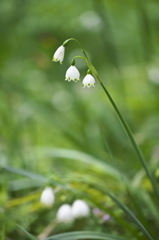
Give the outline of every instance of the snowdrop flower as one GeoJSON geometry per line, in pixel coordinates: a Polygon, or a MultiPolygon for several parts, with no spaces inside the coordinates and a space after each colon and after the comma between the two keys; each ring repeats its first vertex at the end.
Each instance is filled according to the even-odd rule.
{"type": "Polygon", "coordinates": [[[62,63],[64,58],[65,48],[63,45],[59,47],[54,54],[52,61],[58,62],[59,60],[62,65],[62,63]]]}
{"type": "Polygon", "coordinates": [[[54,198],[55,200],[53,189],[50,187],[46,187],[43,191],[40,198],[41,203],[46,206],[49,207],[54,203],[54,198]]]}
{"type": "Polygon", "coordinates": [[[83,80],[82,85],[83,87],[87,86],[88,87],[95,86],[95,81],[94,77],[90,74],[87,74],[83,80]]]}
{"type": "Polygon", "coordinates": [[[75,66],[71,65],[73,66],[70,66],[68,70],[66,71],[65,80],[71,81],[72,80],[76,82],[78,80],[80,80],[80,74],[78,70],[75,66]]]}
{"type": "Polygon", "coordinates": [[[74,219],[72,214],[71,207],[69,204],[63,204],[58,210],[56,216],[57,220],[60,222],[67,223],[71,223],[74,219]]]}
{"type": "Polygon", "coordinates": [[[85,217],[89,215],[90,210],[88,205],[82,200],[75,200],[72,206],[72,214],[74,218],[76,218],[85,217]]]}

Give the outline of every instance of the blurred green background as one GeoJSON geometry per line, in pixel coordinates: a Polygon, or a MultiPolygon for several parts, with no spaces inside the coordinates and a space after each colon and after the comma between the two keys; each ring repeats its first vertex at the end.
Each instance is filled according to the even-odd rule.
{"type": "MultiPolygon", "coordinates": [[[[37,236],[54,220],[58,207],[65,202],[70,202],[76,197],[66,191],[62,191],[57,194],[57,201],[50,211],[40,205],[39,198],[44,186],[41,182],[32,180],[5,171],[1,169],[6,166],[25,170],[42,175],[49,179],[55,179],[61,183],[70,182],[77,188],[86,191],[87,187],[82,185],[79,180],[102,181],[115,194],[131,205],[127,196],[124,192],[125,184],[110,172],[102,169],[102,163],[107,164],[129,179],[136,186],[151,192],[150,184],[144,176],[144,172],[110,104],[98,82],[95,88],[82,88],[81,81],[77,83],[64,81],[66,72],[74,56],[82,54],[76,43],[72,42],[66,48],[65,58],[62,65],[52,62],[52,57],[57,48],[67,39],[71,37],[78,39],[84,47],[88,55],[130,126],[137,142],[141,148],[151,170],[156,178],[159,179],[159,42],[159,0],[123,0],[119,1],[111,0],[75,0],[57,0],[33,0],[0,0],[0,68],[0,177],[0,204],[1,240],[5,234],[5,239],[27,239],[15,224],[21,225],[28,231],[37,236]]],[[[124,235],[130,238],[131,234],[112,217],[110,221],[104,223],[93,217],[84,221],[77,222],[70,226],[53,225],[51,232],[52,234],[70,230],[91,229],[124,235]]],[[[120,218],[121,214],[120,210],[115,207],[109,199],[103,200],[110,215],[114,213],[120,218]]],[[[82,59],[76,59],[76,67],[80,70],[82,80],[88,70],[82,59]]],[[[91,192],[93,201],[101,201],[99,195],[91,192]]],[[[90,199],[90,207],[94,207],[90,199]]],[[[145,216],[148,215],[145,209],[145,216]]]]}

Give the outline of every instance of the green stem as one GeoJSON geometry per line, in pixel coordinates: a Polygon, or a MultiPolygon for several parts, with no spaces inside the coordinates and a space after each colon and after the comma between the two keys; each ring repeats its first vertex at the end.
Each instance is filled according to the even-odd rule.
{"type": "Polygon", "coordinates": [[[157,185],[155,180],[153,176],[149,170],[147,166],[146,162],[137,144],[129,127],[126,121],[120,112],[118,108],[113,99],[104,85],[101,79],[98,74],[97,70],[95,68],[89,60],[85,51],[83,47],[79,41],[73,38],[71,38],[67,40],[68,42],[71,41],[75,41],[80,47],[84,55],[86,63],[88,67],[91,71],[94,76],[98,81],[102,87],[104,91],[112,105],[121,123],[121,124],[125,130],[133,146],[140,161],[152,185],[153,190],[156,195],[159,201],[159,193],[157,185]]]}
{"type": "Polygon", "coordinates": [[[80,58],[84,60],[85,60],[85,58],[81,56],[75,56],[72,60],[72,61],[76,59],[76,58],[80,58]]]}
{"type": "Polygon", "coordinates": [[[139,158],[142,165],[145,170],[146,173],[148,177],[151,182],[154,192],[159,200],[159,193],[157,185],[155,180],[148,168],[145,160],[144,157],[141,152],[137,144],[129,127],[126,121],[120,112],[117,106],[106,88],[100,78],[96,70],[94,73],[94,67],[92,68],[93,67],[89,63],[89,67],[92,72],[92,73],[99,82],[101,85],[104,91],[111,103],[118,117],[130,140],[139,158]]]}

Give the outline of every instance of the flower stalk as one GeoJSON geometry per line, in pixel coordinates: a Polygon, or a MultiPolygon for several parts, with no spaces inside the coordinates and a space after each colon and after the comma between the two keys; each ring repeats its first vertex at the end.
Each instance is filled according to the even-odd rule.
{"type": "MultiPolygon", "coordinates": [[[[75,56],[72,60],[72,66],[67,70],[66,75],[66,80],[71,81],[71,80],[75,81],[79,80],[79,73],[75,66],[74,67],[75,62],[75,58],[81,58],[85,61],[87,65],[89,70],[88,70],[87,74],[83,80],[83,87],[88,86],[86,87],[95,86],[95,78],[99,82],[109,100],[115,111],[118,117],[120,122],[126,133],[138,157],[150,181],[154,192],[159,201],[159,191],[155,180],[153,176],[149,170],[147,164],[141,151],[137,144],[129,127],[127,123],[110,94],[101,79],[97,71],[90,61],[83,47],[79,41],[77,39],[73,38],[69,38],[64,42],[60,48],[64,48],[67,46],[70,41],[75,41],[79,46],[84,56],[85,57],[79,56],[75,56]],[[92,75],[90,73],[91,71],[92,75]]],[[[58,61],[62,62],[64,55],[64,50],[62,49],[62,53],[61,53],[58,48],[54,55],[54,61],[58,61]]]]}
{"type": "Polygon", "coordinates": [[[128,136],[140,161],[151,183],[153,190],[155,194],[159,201],[159,191],[156,182],[154,178],[149,170],[143,155],[137,144],[129,127],[126,121],[120,112],[117,106],[107,89],[104,85],[96,70],[93,65],[89,62],[88,57],[86,63],[88,62],[88,66],[94,76],[98,81],[103,89],[108,98],[116,113],[120,121],[120,122],[128,136]]]}
{"type": "MultiPolygon", "coordinates": [[[[100,84],[109,100],[117,115],[119,119],[122,126],[127,134],[132,145],[143,167],[151,183],[153,190],[155,194],[159,201],[159,191],[155,180],[153,176],[149,170],[147,164],[141,151],[137,144],[129,127],[126,121],[119,110],[116,104],[111,96],[109,92],[103,83],[97,71],[90,61],[83,47],[80,42],[76,39],[74,38],[70,38],[65,41],[62,46],[66,47],[65,46],[71,41],[75,41],[78,44],[81,49],[82,53],[83,53],[84,57],[80,56],[77,56],[73,58],[73,60],[77,57],[84,59],[88,67],[89,71],[91,71],[92,74],[97,80],[100,84]]],[[[94,80],[90,79],[90,72],[86,74],[87,78],[85,77],[86,78],[83,85],[86,86],[91,87],[89,86],[94,86],[94,80]]]]}

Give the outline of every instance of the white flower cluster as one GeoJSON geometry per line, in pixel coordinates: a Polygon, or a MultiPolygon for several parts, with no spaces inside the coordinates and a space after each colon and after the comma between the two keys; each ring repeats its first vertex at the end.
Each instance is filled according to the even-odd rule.
{"type": "MultiPolygon", "coordinates": [[[[66,80],[69,82],[72,80],[72,81],[77,82],[79,79],[80,81],[80,74],[78,70],[74,65],[74,64],[70,66],[66,72],[65,79],[66,80]]],[[[64,58],[65,50],[65,45],[64,47],[63,45],[59,47],[54,54],[52,61],[58,62],[59,60],[60,62],[61,63],[62,63],[64,58]]],[[[87,87],[95,86],[95,80],[93,76],[89,73],[87,73],[87,74],[84,78],[82,82],[82,86],[84,87],[88,86],[87,87]]]]}
{"type": "MultiPolygon", "coordinates": [[[[68,204],[63,204],[58,210],[56,216],[58,222],[69,223],[70,223],[77,218],[87,217],[89,215],[90,211],[90,209],[88,205],[87,205],[85,201],[78,199],[73,202],[72,206],[68,204]]],[[[45,188],[42,193],[40,199],[41,204],[47,207],[51,207],[53,204],[55,200],[55,197],[53,189],[50,187],[45,187],[45,188]]]]}
{"type": "Polygon", "coordinates": [[[58,221],[61,222],[66,223],[70,223],[77,218],[87,217],[89,215],[90,211],[89,206],[87,205],[85,201],[78,199],[77,201],[76,199],[72,205],[72,206],[68,204],[64,204],[58,209],[57,214],[56,216],[58,221]]]}

